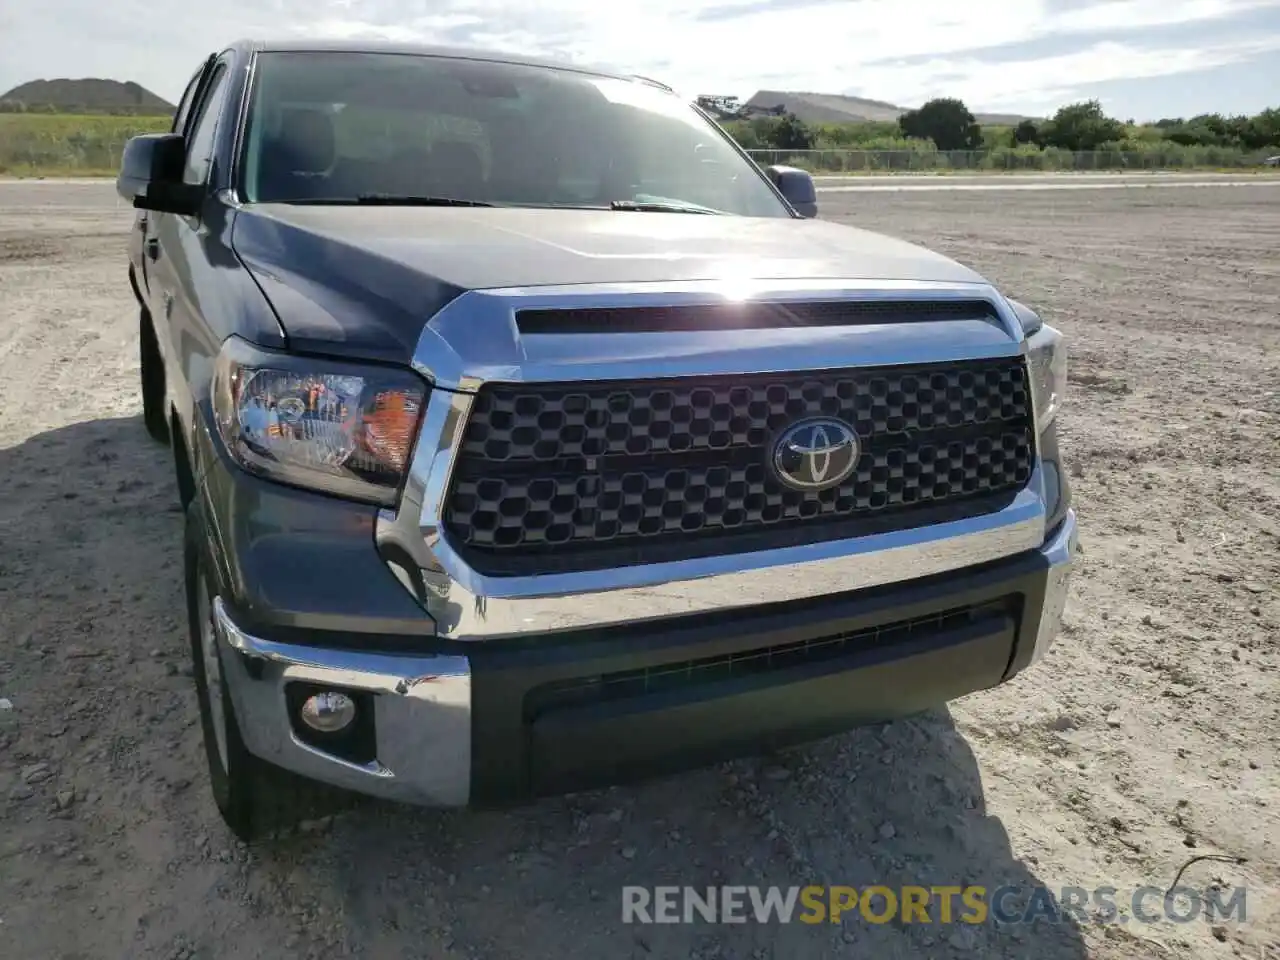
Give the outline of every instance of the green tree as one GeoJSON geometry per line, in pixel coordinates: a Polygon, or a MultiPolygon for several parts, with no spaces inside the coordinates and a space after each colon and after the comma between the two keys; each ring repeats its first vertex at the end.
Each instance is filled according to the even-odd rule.
{"type": "Polygon", "coordinates": [[[1061,107],[1043,131],[1044,144],[1074,151],[1095,151],[1101,144],[1121,140],[1124,135],[1124,125],[1116,120],[1105,115],[1099,101],[1092,100],[1061,107]]]}
{"type": "Polygon", "coordinates": [[[1247,149],[1256,150],[1273,147],[1280,147],[1280,108],[1269,108],[1252,117],[1233,118],[1239,126],[1239,138],[1241,145],[1247,149]]]}
{"type": "Polygon", "coordinates": [[[812,131],[795,114],[789,113],[778,120],[772,130],[772,141],[775,148],[781,150],[807,150],[812,149],[813,141],[812,131]]]}
{"type": "Polygon", "coordinates": [[[899,125],[905,137],[932,140],[939,150],[977,150],[982,144],[981,129],[972,114],[961,100],[953,98],[939,98],[929,101],[917,110],[908,111],[899,117],[899,125]]]}
{"type": "Polygon", "coordinates": [[[1208,146],[1221,144],[1222,138],[1203,122],[1192,121],[1175,127],[1168,128],[1165,132],[1166,139],[1183,146],[1208,146]]]}
{"type": "Polygon", "coordinates": [[[763,142],[752,125],[741,120],[724,122],[721,126],[743,149],[749,150],[758,149],[763,146],[763,142]]]}
{"type": "MultiPolygon", "coordinates": [[[[979,128],[981,149],[986,149],[992,167],[1013,166],[1042,169],[1072,166],[1071,150],[1093,150],[1148,166],[1253,163],[1253,154],[1280,152],[1280,108],[1271,108],[1253,116],[1212,114],[1162,119],[1150,124],[1123,123],[1104,114],[1096,100],[1062,107],[1052,120],[1027,119],[1013,128],[996,125],[979,128]]],[[[962,149],[975,142],[926,128],[920,121],[938,112],[936,101],[903,117],[903,121],[805,124],[793,116],[758,116],[725,121],[722,126],[746,149],[897,151],[921,154],[912,163],[934,164],[947,162],[945,158],[924,161],[920,158],[960,142],[962,149]]],[[[875,157],[847,157],[840,169],[868,169],[878,162],[875,157]]],[[[951,129],[969,131],[965,116],[961,114],[951,129]]],[[[13,112],[14,104],[0,102],[0,112],[13,112]]]]}
{"type": "Polygon", "coordinates": [[[1015,145],[1032,144],[1041,144],[1041,133],[1036,121],[1029,119],[1023,119],[1013,130],[1013,141],[1015,145]]]}

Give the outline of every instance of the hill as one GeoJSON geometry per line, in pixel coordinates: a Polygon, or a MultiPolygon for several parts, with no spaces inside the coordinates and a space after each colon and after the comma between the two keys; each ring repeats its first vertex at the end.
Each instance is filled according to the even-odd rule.
{"type": "Polygon", "coordinates": [[[20,85],[0,96],[0,112],[48,112],[86,114],[123,114],[145,116],[173,115],[176,107],[137,83],[95,78],[35,80],[20,85]]]}
{"type": "MultiPolygon", "coordinates": [[[[886,102],[842,95],[768,90],[760,90],[747,101],[747,107],[764,110],[781,106],[806,123],[821,124],[825,123],[894,122],[908,109],[886,102]]],[[[978,124],[1000,126],[1015,125],[1025,118],[1021,115],[980,113],[974,116],[978,124]]]]}

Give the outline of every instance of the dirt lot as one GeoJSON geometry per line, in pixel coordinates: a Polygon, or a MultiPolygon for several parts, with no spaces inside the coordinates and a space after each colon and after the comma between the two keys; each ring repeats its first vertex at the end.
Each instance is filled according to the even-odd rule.
{"type": "Polygon", "coordinates": [[[824,214],[924,242],[975,266],[1072,336],[1071,391],[1063,422],[1085,545],[1063,636],[1047,661],[1010,684],[915,721],[864,730],[779,756],[625,789],[547,801],[518,812],[476,815],[375,806],[276,845],[245,850],[221,826],[207,790],[180,603],[178,513],[167,453],[145,441],[136,392],[135,313],[125,279],[124,240],[131,219],[105,186],[0,186],[0,693],[13,707],[0,710],[0,956],[18,958],[282,957],[615,958],[1025,957],[1029,960],[1280,957],[1280,656],[1280,190],[1262,187],[995,193],[826,194],[824,214]],[[1249,859],[1191,865],[1183,884],[1248,886],[1246,924],[1042,922],[1034,928],[901,925],[625,926],[619,921],[622,884],[1011,884],[1118,888],[1167,887],[1187,858],[1204,852],[1249,859]]]}

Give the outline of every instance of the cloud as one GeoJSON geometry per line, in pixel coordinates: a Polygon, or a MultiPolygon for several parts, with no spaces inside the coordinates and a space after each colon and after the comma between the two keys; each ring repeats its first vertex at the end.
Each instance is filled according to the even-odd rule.
{"type": "Polygon", "coordinates": [[[1045,29],[1049,33],[1061,32],[1068,33],[1114,31],[1123,31],[1164,25],[1197,23],[1226,19],[1254,10],[1278,6],[1271,0],[1133,0],[1112,0],[1065,9],[1048,18],[1045,29]]]}
{"type": "Polygon", "coordinates": [[[903,102],[920,102],[947,92],[970,103],[980,104],[986,109],[1047,113],[1065,101],[1079,97],[1083,86],[1111,81],[1165,77],[1237,63],[1280,51],[1280,34],[1255,41],[1194,48],[1164,48],[1144,49],[1128,43],[1104,42],[1058,56],[1002,61],[994,71],[990,62],[976,58],[938,58],[907,66],[873,65],[866,69],[861,80],[875,89],[897,89],[903,102]]]}
{"type": "MultiPolygon", "coordinates": [[[[483,29],[483,20],[475,15],[458,14],[432,17],[423,17],[397,23],[378,23],[332,16],[304,24],[291,24],[287,29],[288,34],[301,38],[330,39],[373,39],[406,42],[421,42],[425,37],[438,38],[442,35],[456,35],[468,37],[483,29]]],[[[356,0],[335,0],[339,4],[351,4],[356,0]]]]}
{"type": "Polygon", "coordinates": [[[134,79],[170,98],[176,97],[194,66],[211,47],[244,36],[384,38],[497,48],[615,65],[624,70],[658,77],[687,93],[750,93],[760,87],[855,93],[910,105],[939,94],[961,95],[976,109],[1039,110],[1099,82],[1166,76],[1261,56],[1277,47],[1267,38],[1280,36],[1280,0],[989,0],[961,5],[948,0],[654,0],[615,9],[592,0],[242,0],[188,5],[180,15],[157,17],[149,0],[44,0],[11,8],[0,28],[0,88],[39,76],[107,76],[134,79]],[[1204,31],[1228,29],[1249,19],[1248,36],[1206,43],[1204,31]],[[1022,45],[1035,45],[1036,55],[1018,54],[1022,45]]]}

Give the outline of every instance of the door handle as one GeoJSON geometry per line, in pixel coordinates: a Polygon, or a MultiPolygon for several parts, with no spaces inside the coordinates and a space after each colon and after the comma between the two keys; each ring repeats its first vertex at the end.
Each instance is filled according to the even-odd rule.
{"type": "Polygon", "coordinates": [[[152,261],[158,260],[160,253],[160,247],[158,239],[154,237],[150,237],[145,242],[145,247],[147,255],[152,261]]]}

